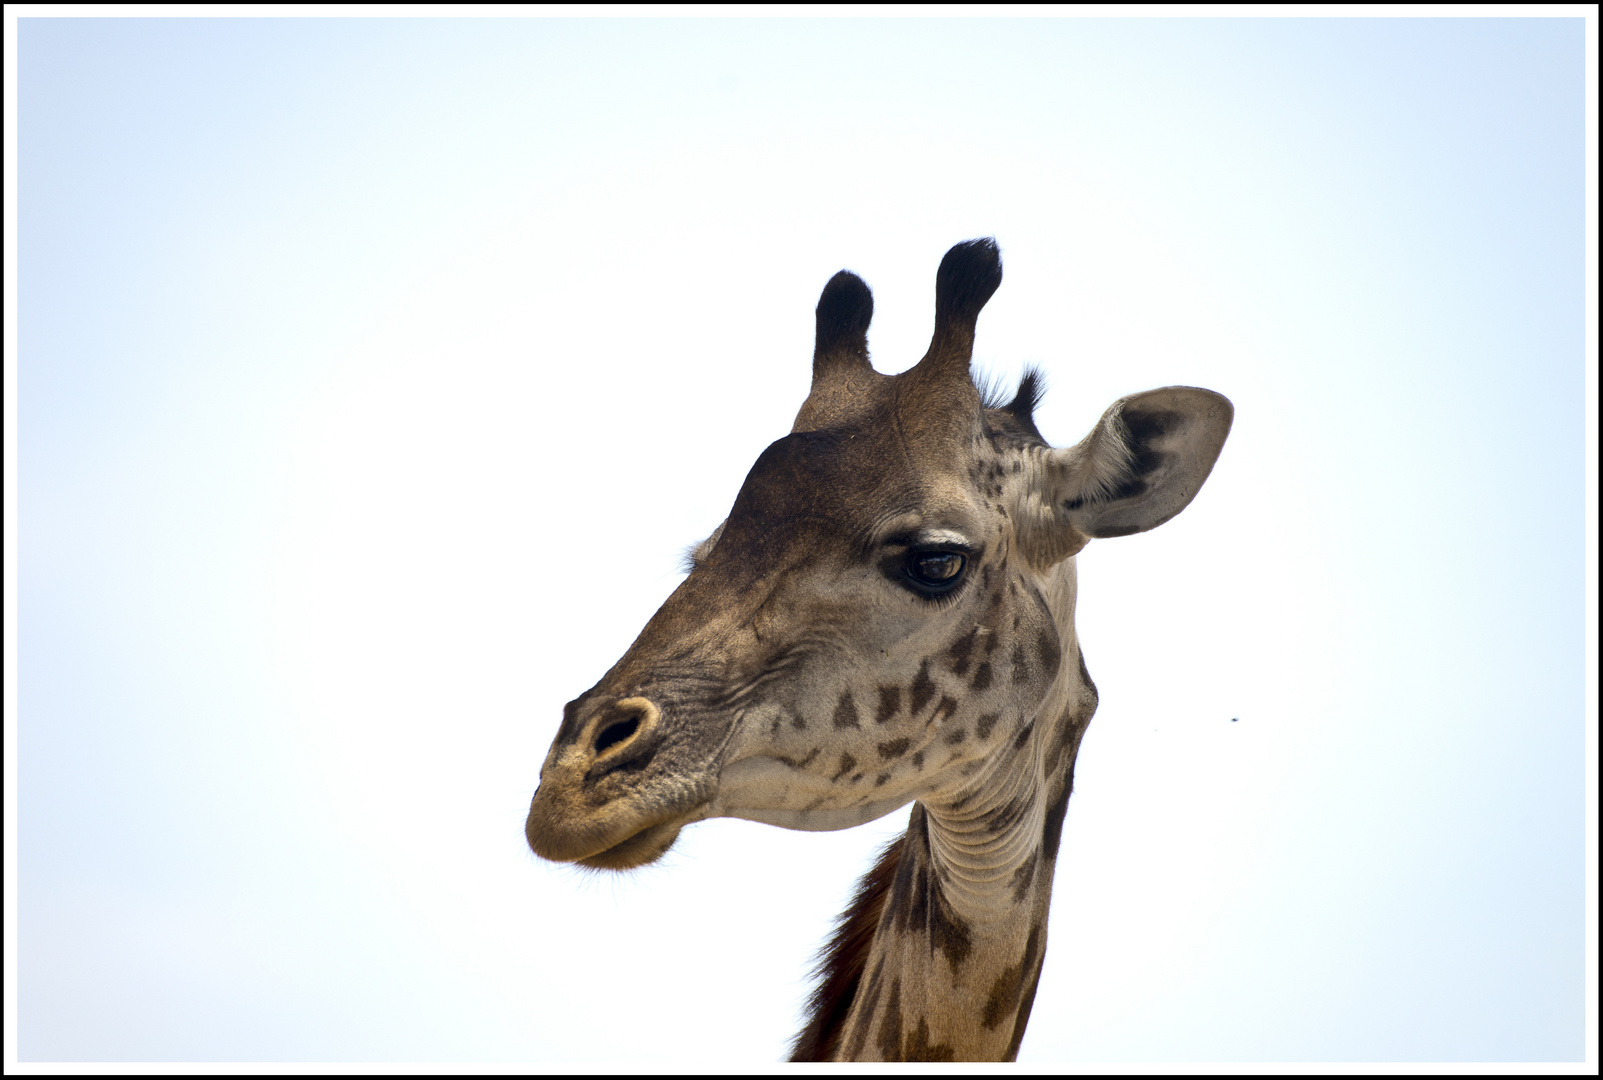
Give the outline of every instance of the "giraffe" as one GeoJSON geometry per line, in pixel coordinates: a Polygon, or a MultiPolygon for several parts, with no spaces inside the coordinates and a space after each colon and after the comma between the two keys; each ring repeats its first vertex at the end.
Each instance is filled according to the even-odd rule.
{"type": "Polygon", "coordinates": [[[847,829],[912,803],[908,827],[865,876],[820,958],[819,980],[791,1060],[1015,1060],[1044,961],[1051,890],[1077,751],[1098,701],[1075,631],[1076,555],[1090,540],[1147,531],[1184,510],[1209,474],[1232,424],[1231,402],[1210,390],[1174,386],[1120,398],[1076,447],[1052,449],[1032,420],[1042,384],[1032,368],[1009,402],[980,390],[969,372],[977,315],[1001,282],[1001,255],[992,239],[956,244],[937,269],[935,334],[924,358],[896,377],[875,372],[866,347],[873,297],[860,277],[843,270],[828,282],[817,305],[812,387],[790,431],[759,455],[723,524],[691,552],[689,574],[601,681],[566,705],[526,821],[526,841],[540,857],[621,871],[658,860],[690,822],[726,815],[802,830],[847,829]]]}

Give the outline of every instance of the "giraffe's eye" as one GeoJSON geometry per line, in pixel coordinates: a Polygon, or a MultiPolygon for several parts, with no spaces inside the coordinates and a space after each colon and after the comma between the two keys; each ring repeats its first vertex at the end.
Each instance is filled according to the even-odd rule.
{"type": "Polygon", "coordinates": [[[909,553],[905,573],[921,589],[928,592],[944,592],[956,586],[961,580],[966,561],[962,553],[950,551],[915,550],[909,553]]]}

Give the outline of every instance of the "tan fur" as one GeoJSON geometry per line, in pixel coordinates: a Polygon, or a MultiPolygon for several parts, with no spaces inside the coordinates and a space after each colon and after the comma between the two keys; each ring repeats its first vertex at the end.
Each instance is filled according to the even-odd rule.
{"type": "Polygon", "coordinates": [[[752,468],[724,524],[690,553],[690,573],[612,670],[566,708],[526,821],[529,845],[544,857],[621,870],[658,859],[688,822],[729,815],[800,829],[844,829],[914,802],[908,832],[869,874],[826,957],[810,1020],[795,1049],[798,1060],[1003,1060],[1018,1054],[1044,957],[1053,876],[1077,751],[1097,702],[1074,628],[1075,555],[1091,537],[1143,531],[1180,512],[1205,479],[1229,429],[1230,403],[1212,392],[1178,386],[1116,401],[1086,440],[1065,451],[1046,447],[1029,416],[1033,390],[1004,407],[986,406],[967,372],[976,318],[1002,277],[995,244],[977,240],[952,249],[938,271],[936,329],[924,361],[896,377],[877,374],[867,362],[866,332],[873,305],[866,285],[845,271],[831,280],[818,304],[813,387],[789,435],[773,443],[752,468]]]}

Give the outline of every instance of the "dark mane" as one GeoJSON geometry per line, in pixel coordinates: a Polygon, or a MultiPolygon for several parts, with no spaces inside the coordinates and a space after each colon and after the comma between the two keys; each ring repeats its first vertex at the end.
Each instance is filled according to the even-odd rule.
{"type": "Polygon", "coordinates": [[[975,384],[981,396],[981,403],[983,408],[1002,412],[1011,416],[1026,433],[1041,441],[1045,441],[1034,423],[1033,414],[1045,394],[1045,379],[1039,368],[1029,364],[1025,369],[1017,389],[1011,400],[1004,399],[1005,390],[1003,382],[983,376],[976,377],[975,384]]]}
{"type": "Polygon", "coordinates": [[[828,1061],[838,1047],[844,1022],[855,998],[900,859],[904,837],[899,836],[886,847],[877,861],[860,882],[853,899],[839,919],[832,938],[819,954],[814,974],[818,982],[807,1004],[808,1021],[795,1042],[790,1061],[828,1061]]]}

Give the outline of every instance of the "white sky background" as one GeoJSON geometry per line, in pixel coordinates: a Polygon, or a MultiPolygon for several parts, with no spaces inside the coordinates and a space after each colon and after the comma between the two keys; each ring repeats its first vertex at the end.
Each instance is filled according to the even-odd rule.
{"type": "Polygon", "coordinates": [[[20,1056],[26,1060],[479,1060],[760,1063],[781,1058],[798,1023],[808,961],[874,851],[907,814],[844,833],[806,834],[728,820],[694,826],[662,864],[627,877],[588,876],[535,859],[520,827],[562,705],[596,681],[678,582],[678,553],[721,521],[756,455],[787,430],[809,384],[813,303],[834,270],[853,268],[876,293],[871,348],[880,371],[907,368],[928,344],[936,263],[954,241],[996,235],[1007,277],[979,323],[977,363],[1011,381],[1031,361],[1051,380],[1039,427],[1057,445],[1076,442],[1117,396],[1178,382],[1225,392],[1237,409],[1232,437],[1196,503],[1152,534],[1094,543],[1080,558],[1079,628],[1103,704],[1082,748],[1057,877],[1048,959],[1020,1061],[1574,1060],[1584,1055],[1583,26],[1582,20],[547,21],[20,20],[20,1056]]]}

